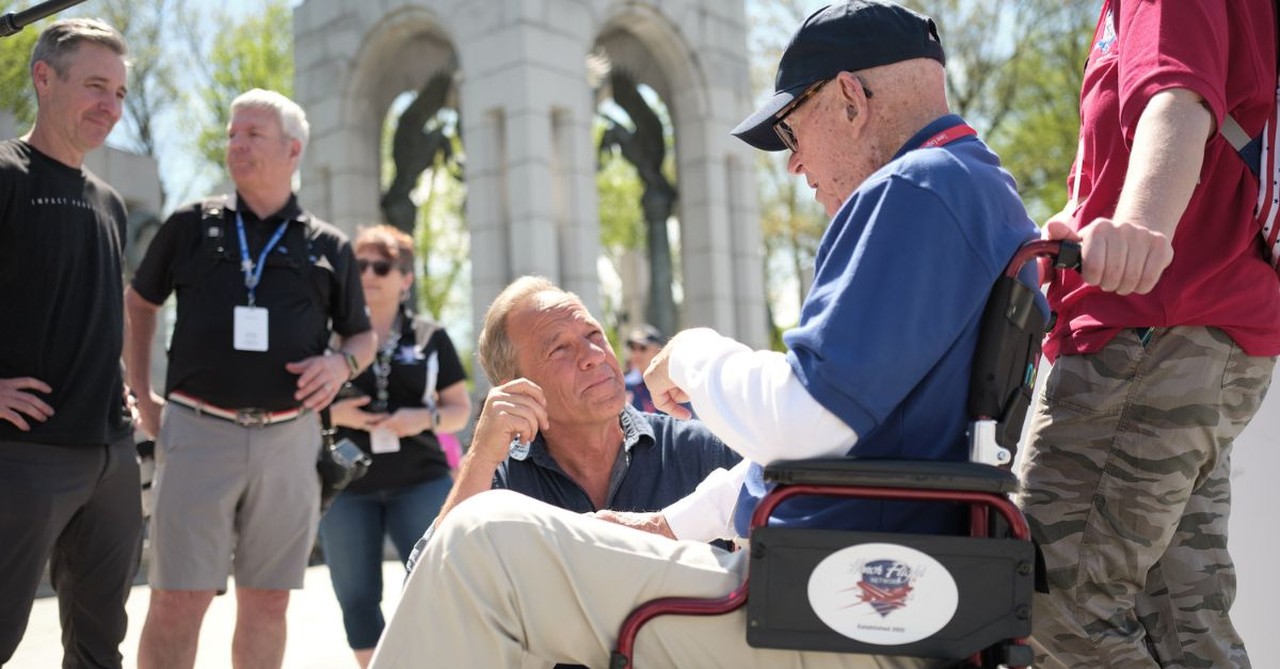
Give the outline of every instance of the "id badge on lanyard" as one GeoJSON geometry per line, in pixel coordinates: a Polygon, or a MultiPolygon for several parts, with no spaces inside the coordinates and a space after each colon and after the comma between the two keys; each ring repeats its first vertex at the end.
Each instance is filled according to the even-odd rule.
{"type": "Polygon", "coordinates": [[[263,248],[256,263],[250,258],[241,214],[237,211],[236,222],[241,254],[241,266],[248,295],[248,306],[234,306],[233,321],[233,348],[239,351],[266,352],[269,345],[269,313],[267,309],[255,305],[255,291],[260,282],[268,255],[283,236],[288,226],[287,220],[281,223],[263,248]]]}

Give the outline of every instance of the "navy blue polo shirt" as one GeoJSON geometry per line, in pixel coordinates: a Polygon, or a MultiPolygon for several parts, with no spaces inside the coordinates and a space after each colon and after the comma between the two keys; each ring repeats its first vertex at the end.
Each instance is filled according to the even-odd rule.
{"type": "MultiPolygon", "coordinates": [[[[612,510],[640,512],[659,510],[689,494],[716,468],[731,469],[741,458],[716,437],[698,420],[682,421],[663,414],[642,413],[627,405],[619,417],[623,429],[622,456],[617,459],[612,475],[605,508],[612,510]]],[[[494,476],[493,488],[509,489],[574,512],[591,512],[597,510],[584,490],[561,468],[548,450],[540,433],[532,443],[528,458],[522,461],[507,459],[499,467],[494,476]]]]}

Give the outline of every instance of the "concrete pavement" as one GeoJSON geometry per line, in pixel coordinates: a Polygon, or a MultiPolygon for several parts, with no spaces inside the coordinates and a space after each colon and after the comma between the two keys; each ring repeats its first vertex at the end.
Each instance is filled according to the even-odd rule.
{"type": "MultiPolygon", "coordinates": [[[[347,646],[339,607],[333,593],[326,566],[309,567],[303,589],[293,592],[288,612],[288,639],[284,662],[284,669],[352,669],[357,666],[347,646]]],[[[44,597],[36,601],[24,639],[5,669],[56,669],[61,666],[62,653],[56,598],[44,597]]],[[[231,667],[230,651],[235,615],[234,594],[214,598],[204,622],[195,669],[226,669],[231,667]]],[[[129,624],[127,636],[121,647],[125,667],[136,667],[138,641],[147,609],[150,589],[145,585],[134,586],[127,605],[129,624]]],[[[404,570],[398,562],[384,562],[384,587],[383,610],[388,616],[398,600],[404,570]]]]}

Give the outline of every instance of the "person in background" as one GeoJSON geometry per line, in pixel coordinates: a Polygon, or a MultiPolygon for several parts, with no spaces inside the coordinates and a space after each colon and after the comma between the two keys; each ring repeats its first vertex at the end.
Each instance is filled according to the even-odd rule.
{"type": "Polygon", "coordinates": [[[120,362],[124,313],[122,272],[127,212],[123,200],[112,188],[83,166],[85,154],[101,146],[123,113],[127,74],[125,40],[113,27],[94,19],[74,18],[53,22],[37,37],[29,69],[38,107],[33,128],[22,138],[0,142],[0,302],[4,323],[0,328],[0,666],[8,663],[22,638],[46,563],[59,600],[65,668],[121,667],[119,647],[127,631],[125,604],[137,569],[142,527],[138,468],[134,453],[132,422],[126,408],[120,362]]]}
{"type": "Polygon", "coordinates": [[[624,378],[630,404],[639,411],[652,413],[656,411],[651,395],[643,379],[643,374],[652,360],[663,347],[665,339],[657,328],[647,323],[631,331],[626,341],[626,359],[628,368],[624,378]]]}
{"type": "Polygon", "coordinates": [[[281,667],[285,647],[290,589],[301,589],[319,521],[320,485],[315,466],[322,442],[318,411],[328,406],[345,383],[373,359],[376,344],[359,286],[359,274],[347,235],[303,210],[293,191],[293,179],[310,133],[302,107],[278,92],[253,88],[231,102],[225,165],[235,186],[235,196],[208,199],[177,209],[157,232],[125,295],[127,311],[126,360],[144,431],[157,438],[154,510],[151,518],[150,605],[139,643],[140,669],[176,669],[193,667],[201,628],[209,604],[234,573],[237,609],[231,661],[237,669],[281,667]],[[177,314],[169,350],[165,398],[151,391],[151,347],[161,305],[176,292],[177,314]]]}
{"type": "Polygon", "coordinates": [[[442,449],[438,434],[455,432],[467,424],[470,408],[465,371],[447,331],[435,323],[414,313],[406,301],[414,278],[413,238],[395,227],[381,225],[360,231],[352,242],[370,317],[379,345],[373,364],[353,380],[331,408],[338,439],[349,438],[374,460],[365,476],[352,483],[336,497],[320,522],[319,533],[325,560],[342,612],[348,642],[360,667],[366,667],[385,623],[380,605],[383,588],[382,567],[385,537],[389,537],[403,563],[440,509],[452,485],[447,455],[442,449]]]}
{"type": "Polygon", "coordinates": [[[1049,593],[1035,596],[1033,642],[1037,667],[1215,667],[1249,667],[1249,657],[1229,615],[1236,591],[1236,574],[1228,548],[1232,444],[1264,401],[1280,346],[1280,281],[1264,257],[1257,218],[1258,179],[1224,136],[1232,117],[1250,138],[1259,135],[1276,103],[1276,20],[1273,0],[1232,0],[1228,2],[1152,2],[1104,1],[1082,82],[1080,146],[1068,182],[1071,196],[1064,210],[1045,223],[1045,236],[1081,241],[1082,273],[1061,272],[1049,283],[1048,298],[1058,317],[1043,349],[1053,364],[1031,417],[1023,458],[1021,505],[1045,557],[1049,593]]]}

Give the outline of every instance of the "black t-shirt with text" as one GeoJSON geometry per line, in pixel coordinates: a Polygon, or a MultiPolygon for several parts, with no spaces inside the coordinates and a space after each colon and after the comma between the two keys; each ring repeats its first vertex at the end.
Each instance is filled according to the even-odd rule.
{"type": "Polygon", "coordinates": [[[0,420],[0,440],[76,445],[94,445],[114,442],[129,436],[132,427],[124,411],[121,354],[123,339],[122,256],[126,231],[126,211],[122,197],[87,169],[71,167],[43,154],[21,139],[0,142],[0,311],[0,378],[35,377],[53,388],[47,396],[37,392],[56,412],[45,422],[27,420],[33,429],[25,433],[8,421],[0,420]]]}

